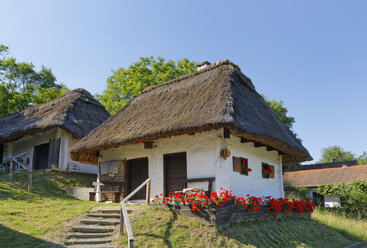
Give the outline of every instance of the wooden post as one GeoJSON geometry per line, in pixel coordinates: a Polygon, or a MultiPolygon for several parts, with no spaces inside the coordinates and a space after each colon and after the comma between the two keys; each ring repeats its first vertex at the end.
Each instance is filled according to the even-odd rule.
{"type": "Polygon", "coordinates": [[[123,236],[123,232],[124,220],[122,209],[121,207],[120,220],[120,236],[122,237],[123,236]]]}
{"type": "Polygon", "coordinates": [[[148,181],[146,187],[146,204],[147,206],[150,202],[150,185],[151,181],[148,181]]]}
{"type": "Polygon", "coordinates": [[[31,191],[32,189],[32,173],[30,170],[28,173],[28,191],[31,191]]]}
{"type": "Polygon", "coordinates": [[[13,177],[13,161],[11,157],[10,162],[10,169],[9,174],[11,181],[13,177]]]}

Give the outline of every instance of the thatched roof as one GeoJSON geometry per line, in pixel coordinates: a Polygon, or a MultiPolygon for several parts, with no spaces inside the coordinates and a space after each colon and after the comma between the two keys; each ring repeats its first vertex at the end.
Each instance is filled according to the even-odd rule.
{"type": "Polygon", "coordinates": [[[71,152],[72,158],[81,162],[98,163],[98,151],[117,146],[148,141],[169,136],[197,132],[225,127],[230,128],[232,134],[252,141],[261,143],[282,152],[284,164],[296,163],[312,159],[308,152],[285,125],[281,122],[273,111],[256,91],[250,79],[243,74],[237,66],[227,60],[223,60],[212,64],[203,69],[170,81],[157,85],[148,87],[140,94],[131,99],[124,107],[75,145],[71,152]]]}
{"type": "Polygon", "coordinates": [[[297,187],[316,187],[323,184],[327,184],[346,183],[350,182],[354,180],[367,180],[367,165],[359,165],[357,166],[344,167],[310,170],[306,170],[290,172],[285,172],[283,177],[284,183],[297,187]]]}
{"type": "Polygon", "coordinates": [[[92,130],[105,121],[110,115],[102,105],[87,91],[83,89],[76,89],[54,100],[28,108],[22,111],[0,118],[0,143],[3,143],[18,139],[26,135],[30,135],[35,133],[44,132],[53,128],[58,127],[70,132],[74,137],[79,138],[86,136],[92,130]]]}

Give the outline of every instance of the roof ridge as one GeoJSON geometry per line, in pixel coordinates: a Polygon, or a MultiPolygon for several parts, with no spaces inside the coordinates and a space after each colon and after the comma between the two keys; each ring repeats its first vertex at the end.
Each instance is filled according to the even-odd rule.
{"type": "Polygon", "coordinates": [[[82,94],[85,93],[89,93],[91,95],[88,91],[82,88],[79,88],[72,90],[68,92],[63,95],[56,98],[50,100],[50,101],[42,103],[35,105],[29,107],[13,113],[7,115],[2,117],[0,117],[0,120],[6,117],[7,117],[18,114],[22,112],[29,111],[35,108],[40,108],[44,105],[49,104],[54,101],[59,100],[62,98],[66,97],[66,96],[71,94],[72,93],[77,92],[82,94]]]}
{"type": "Polygon", "coordinates": [[[367,164],[365,165],[358,165],[343,167],[328,168],[314,169],[301,170],[297,171],[289,171],[284,173],[293,173],[308,172],[317,171],[326,170],[343,169],[354,168],[358,167],[362,167],[367,166],[367,164]]]}
{"type": "Polygon", "coordinates": [[[186,74],[174,79],[155,85],[148,86],[147,88],[143,89],[141,93],[132,97],[134,98],[138,96],[152,91],[155,89],[170,85],[181,81],[204,73],[219,67],[219,66],[226,65],[231,65],[237,69],[240,70],[239,66],[227,59],[223,60],[220,60],[213,63],[209,65],[203,69],[190,73],[186,74]]]}

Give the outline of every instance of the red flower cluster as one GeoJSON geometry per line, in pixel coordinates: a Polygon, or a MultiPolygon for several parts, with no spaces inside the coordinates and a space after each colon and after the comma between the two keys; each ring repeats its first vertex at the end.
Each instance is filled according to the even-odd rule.
{"type": "Polygon", "coordinates": [[[264,173],[273,173],[273,170],[271,169],[264,169],[264,173]]]}
{"type": "Polygon", "coordinates": [[[259,197],[251,196],[248,194],[246,198],[242,197],[237,197],[230,191],[220,188],[222,193],[212,192],[208,197],[204,192],[191,190],[186,192],[185,194],[177,193],[173,194],[170,192],[168,197],[163,197],[162,194],[154,196],[156,199],[152,201],[164,204],[176,204],[189,205],[193,211],[199,211],[205,208],[212,208],[216,206],[220,207],[226,202],[231,199],[235,205],[242,206],[249,212],[256,212],[263,206],[264,206],[275,215],[280,212],[289,213],[293,211],[297,212],[301,215],[304,212],[313,212],[315,206],[313,202],[307,199],[305,200],[300,200],[279,198],[275,199],[270,196],[264,197],[259,197]]]}

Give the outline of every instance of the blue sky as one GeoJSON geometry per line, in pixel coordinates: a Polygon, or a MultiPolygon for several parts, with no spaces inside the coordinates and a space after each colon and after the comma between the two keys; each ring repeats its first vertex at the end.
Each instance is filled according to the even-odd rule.
{"type": "Polygon", "coordinates": [[[229,59],[238,64],[244,73],[251,78],[258,92],[272,99],[283,100],[291,115],[297,120],[293,128],[303,140],[303,144],[317,161],[322,147],[338,145],[359,155],[367,149],[367,34],[367,1],[179,1],[80,1],[30,1],[2,0],[0,14],[0,43],[8,45],[13,56],[20,60],[34,63],[39,68],[42,64],[52,69],[58,80],[72,89],[82,87],[93,93],[102,93],[112,69],[127,67],[141,56],[155,55],[174,60],[186,57],[195,61],[229,59]]]}

